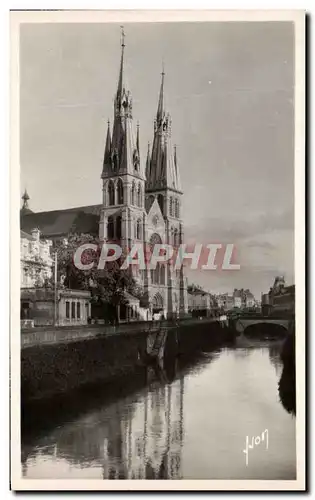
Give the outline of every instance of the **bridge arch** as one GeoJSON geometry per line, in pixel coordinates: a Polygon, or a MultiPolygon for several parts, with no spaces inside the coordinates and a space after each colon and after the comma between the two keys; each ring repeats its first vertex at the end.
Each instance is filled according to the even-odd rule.
{"type": "Polygon", "coordinates": [[[273,336],[282,337],[288,334],[291,329],[292,320],[288,318],[281,318],[264,317],[258,318],[240,317],[234,321],[234,325],[238,333],[248,335],[255,334],[259,335],[263,334],[273,336]]]}
{"type": "Polygon", "coordinates": [[[250,337],[258,337],[262,335],[272,337],[283,338],[288,334],[288,330],[286,326],[279,323],[265,322],[261,321],[263,322],[249,324],[244,328],[243,332],[245,336],[250,337]]]}

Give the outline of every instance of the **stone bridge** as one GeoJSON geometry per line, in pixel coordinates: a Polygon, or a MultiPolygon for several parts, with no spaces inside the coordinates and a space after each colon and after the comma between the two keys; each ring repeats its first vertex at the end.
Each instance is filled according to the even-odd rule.
{"type": "Polygon", "coordinates": [[[237,332],[241,334],[245,332],[248,327],[255,325],[275,325],[285,328],[289,333],[290,325],[293,319],[287,318],[283,318],[261,317],[241,317],[236,319],[234,323],[235,328],[237,332]]]}

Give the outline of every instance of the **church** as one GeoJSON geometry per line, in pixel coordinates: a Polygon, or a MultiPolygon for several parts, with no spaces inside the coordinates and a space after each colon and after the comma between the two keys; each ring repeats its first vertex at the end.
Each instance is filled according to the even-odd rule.
{"type": "MultiPolygon", "coordinates": [[[[181,217],[183,192],[181,186],[176,150],[171,141],[171,118],[164,105],[164,69],[162,73],[160,90],[154,122],[152,148],[148,147],[147,156],[144,162],[140,157],[139,138],[139,125],[134,126],[132,100],[131,92],[125,88],[124,75],[125,42],[122,34],[121,55],[117,89],[114,101],[114,119],[112,129],[108,121],[103,164],[101,173],[102,191],[102,204],[91,206],[35,213],[30,210],[28,193],[24,192],[21,213],[21,229],[27,233],[37,227],[44,238],[55,240],[68,236],[70,232],[97,234],[101,242],[113,242],[120,245],[124,249],[129,249],[136,243],[141,243],[146,248],[152,248],[155,244],[166,243],[176,249],[183,241],[183,225],[181,217]]],[[[133,269],[134,277],[145,292],[146,306],[151,315],[155,312],[160,312],[164,317],[169,318],[187,313],[187,282],[183,266],[175,271],[170,261],[156,266],[154,270],[147,269],[141,270],[133,269]]]]}

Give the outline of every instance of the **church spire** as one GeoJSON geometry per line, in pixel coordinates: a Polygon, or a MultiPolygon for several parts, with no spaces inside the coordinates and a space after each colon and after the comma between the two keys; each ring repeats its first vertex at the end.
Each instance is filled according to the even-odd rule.
{"type": "Polygon", "coordinates": [[[140,126],[138,121],[137,124],[137,130],[136,145],[138,153],[139,155],[140,153],[140,143],[139,134],[139,130],[140,126]]]}
{"type": "Polygon", "coordinates": [[[161,82],[160,91],[158,104],[157,115],[157,124],[163,118],[164,106],[164,80],[165,74],[164,69],[164,65],[163,63],[161,77],[162,75],[161,82]]]}
{"type": "Polygon", "coordinates": [[[123,85],[124,87],[123,80],[124,60],[125,39],[124,27],[122,25],[121,27],[121,49],[122,47],[121,54],[121,59],[120,66],[118,83],[117,92],[117,101],[121,102],[123,90],[123,85]]]}
{"type": "Polygon", "coordinates": [[[164,81],[165,73],[163,67],[156,119],[154,122],[154,136],[150,164],[150,168],[147,167],[147,175],[146,177],[147,183],[146,187],[148,191],[153,191],[169,189],[181,193],[181,189],[177,164],[177,158],[171,142],[171,116],[165,111],[164,104],[164,81]]]}
{"type": "Polygon", "coordinates": [[[28,194],[26,188],[25,190],[22,197],[23,202],[22,209],[29,209],[29,207],[28,202],[30,198],[28,194]]]}
{"type": "Polygon", "coordinates": [[[150,142],[148,142],[147,158],[146,161],[146,179],[149,179],[150,175],[150,142]]]}
{"type": "Polygon", "coordinates": [[[106,171],[111,165],[111,142],[110,123],[108,119],[108,121],[107,134],[105,148],[103,165],[102,176],[101,175],[102,179],[105,175],[106,177],[106,171]]]}

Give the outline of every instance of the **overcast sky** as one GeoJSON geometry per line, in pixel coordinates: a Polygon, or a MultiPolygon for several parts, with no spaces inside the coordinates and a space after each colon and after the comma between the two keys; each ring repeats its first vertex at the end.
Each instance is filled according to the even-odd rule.
{"type": "MultiPolygon", "coordinates": [[[[293,283],[294,233],[294,27],[290,22],[248,23],[158,23],[125,25],[126,39],[125,79],[132,94],[134,121],[139,120],[142,157],[144,162],[148,143],[153,138],[153,121],[157,106],[162,59],[165,65],[165,101],[172,118],[173,143],[177,144],[179,166],[184,193],[182,210],[186,240],[207,243],[234,243],[241,271],[189,271],[189,280],[197,282],[212,291],[229,291],[236,287],[250,288],[256,296],[269,289],[276,274],[284,274],[288,283],[293,283]]],[[[101,175],[107,120],[113,120],[113,101],[117,83],[120,54],[120,30],[118,24],[25,24],[21,29],[20,73],[21,77],[20,115],[21,149],[20,154],[21,176],[21,192],[27,186],[32,210],[38,211],[101,203],[101,175]]]]}

